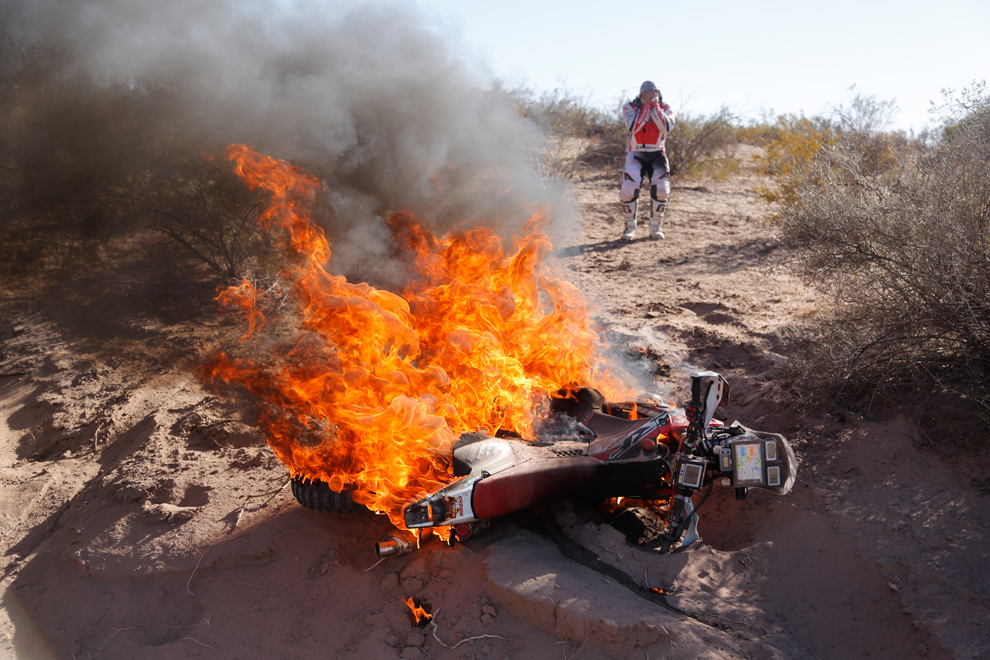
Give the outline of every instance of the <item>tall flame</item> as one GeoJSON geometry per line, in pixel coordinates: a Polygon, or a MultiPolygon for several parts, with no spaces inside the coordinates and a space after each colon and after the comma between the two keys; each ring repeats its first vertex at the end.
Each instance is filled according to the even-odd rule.
{"type": "MultiPolygon", "coordinates": [[[[449,455],[456,438],[464,431],[531,433],[536,413],[549,392],[593,384],[610,397],[625,389],[609,375],[600,359],[602,343],[590,320],[587,302],[573,285],[553,275],[544,258],[552,246],[543,229],[547,219],[539,213],[528,221],[509,252],[491,228],[456,230],[440,239],[418,224],[410,213],[396,213],[389,221],[396,240],[411,256],[413,282],[399,295],[328,273],[323,267],[332,252],[323,231],[311,223],[307,210],[320,189],[321,182],[287,163],[254,152],[243,145],[232,145],[226,153],[246,186],[269,190],[272,200],[262,217],[263,227],[277,233],[294,260],[283,274],[297,310],[294,334],[276,343],[264,357],[250,360],[218,353],[204,368],[203,375],[241,385],[267,405],[262,420],[272,450],[294,475],[324,480],[335,490],[354,489],[353,499],[387,515],[400,527],[402,506],[450,482],[449,455]]],[[[245,315],[248,327],[242,341],[256,340],[266,321],[259,304],[264,295],[246,280],[220,293],[218,302],[245,315]]]]}

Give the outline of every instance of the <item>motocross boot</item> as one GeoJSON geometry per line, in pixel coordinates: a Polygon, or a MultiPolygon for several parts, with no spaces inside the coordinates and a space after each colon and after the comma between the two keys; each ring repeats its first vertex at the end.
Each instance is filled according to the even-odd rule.
{"type": "Polygon", "coordinates": [[[638,203],[637,199],[632,201],[622,203],[622,211],[625,221],[625,228],[620,240],[627,242],[634,240],[636,231],[636,214],[638,203]]]}
{"type": "Polygon", "coordinates": [[[651,239],[655,240],[664,239],[665,237],[661,227],[662,220],[665,212],[666,204],[666,200],[651,200],[650,215],[650,224],[649,235],[651,239]]]}

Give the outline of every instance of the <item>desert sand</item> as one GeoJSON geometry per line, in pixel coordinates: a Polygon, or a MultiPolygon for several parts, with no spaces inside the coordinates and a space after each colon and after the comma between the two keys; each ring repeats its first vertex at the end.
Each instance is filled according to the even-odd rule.
{"type": "Polygon", "coordinates": [[[137,312],[128,327],[101,328],[98,318],[84,319],[16,290],[0,299],[0,657],[29,659],[222,658],[590,659],[619,658],[990,658],[990,498],[905,417],[868,419],[834,408],[799,410],[800,395],[779,384],[787,349],[780,334],[811,319],[820,304],[813,291],[789,273],[786,254],[755,195],[751,148],[742,147],[743,169],[727,181],[676,181],[662,240],[620,243],[616,176],[589,174],[575,184],[582,225],[570,240],[554,246],[556,264],[598,304],[597,318],[609,331],[609,339],[665,398],[683,401],[691,371],[718,370],[731,382],[731,401],[718,417],[789,437],[800,460],[797,485],[786,497],[756,490],[742,503],[723,488],[701,509],[701,542],[682,553],[665,555],[628,543],[622,533],[564,501],[546,508],[569,541],[564,546],[533,529],[525,517],[499,521],[490,533],[453,548],[431,539],[417,552],[376,563],[373,545],[392,529],[386,517],[365,513],[330,515],[304,509],[290,495],[287,471],[268,450],[250,407],[205,389],[193,374],[193,366],[233,323],[210,311],[182,321],[137,312]],[[425,629],[414,626],[404,598],[426,601],[436,617],[425,629]],[[566,555],[577,546],[594,560],[582,563],[566,555]],[[643,596],[653,586],[669,592],[665,600],[643,596]]]}

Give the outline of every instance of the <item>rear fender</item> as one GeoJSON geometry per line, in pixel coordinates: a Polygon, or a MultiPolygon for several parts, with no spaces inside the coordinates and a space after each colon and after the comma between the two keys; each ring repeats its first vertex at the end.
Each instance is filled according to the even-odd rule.
{"type": "Polygon", "coordinates": [[[479,434],[466,434],[455,448],[455,472],[468,473],[463,478],[427,497],[407,506],[404,513],[406,527],[414,528],[453,525],[485,519],[523,509],[600,479],[602,462],[587,456],[556,456],[551,447],[535,446],[512,439],[487,437],[479,434]]]}
{"type": "Polygon", "coordinates": [[[569,491],[599,481],[603,464],[595,458],[586,457],[557,458],[531,461],[480,481],[475,485],[472,503],[475,515],[481,519],[493,517],[524,509],[569,491]]]}

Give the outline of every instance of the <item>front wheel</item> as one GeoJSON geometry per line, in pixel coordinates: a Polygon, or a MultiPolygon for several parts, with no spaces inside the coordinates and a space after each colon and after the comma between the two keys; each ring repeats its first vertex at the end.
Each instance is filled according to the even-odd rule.
{"type": "Polygon", "coordinates": [[[312,510],[329,513],[351,513],[366,510],[365,506],[355,502],[352,498],[351,490],[339,492],[331,490],[327,483],[316,479],[312,480],[300,477],[292,477],[291,482],[291,489],[294,496],[299,503],[312,510]]]}

